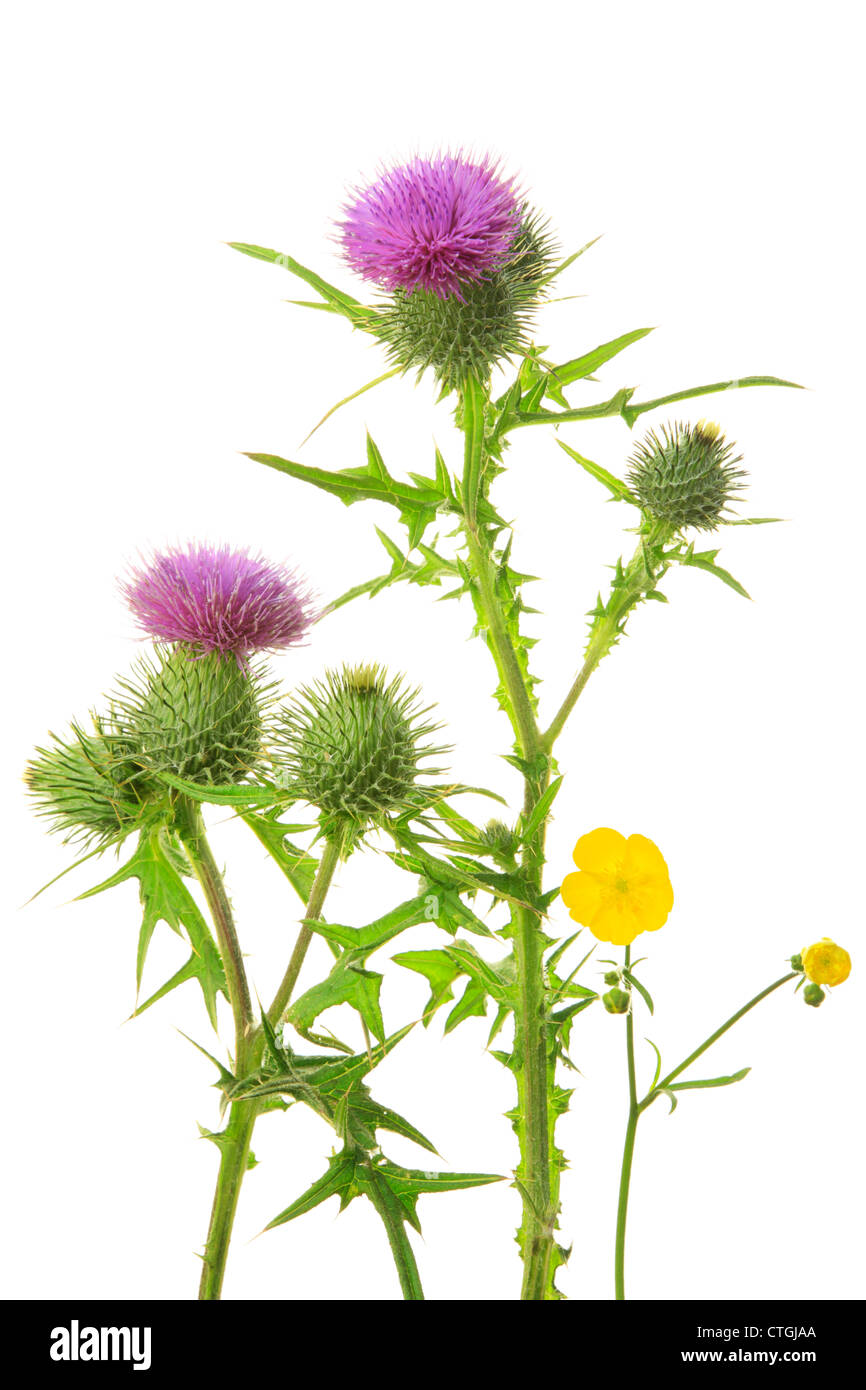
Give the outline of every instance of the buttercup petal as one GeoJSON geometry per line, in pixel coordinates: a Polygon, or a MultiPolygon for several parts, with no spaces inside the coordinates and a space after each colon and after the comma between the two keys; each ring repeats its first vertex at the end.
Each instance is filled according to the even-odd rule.
{"type": "Polygon", "coordinates": [[[619,832],[609,828],[599,828],[582,836],[578,840],[573,853],[573,858],[579,869],[592,873],[610,876],[615,876],[619,874],[626,855],[627,845],[625,837],[619,832]]]}
{"type": "Polygon", "coordinates": [[[667,878],[658,878],[647,884],[641,895],[640,930],[655,931],[662,927],[667,920],[673,905],[674,898],[672,886],[667,878]]]}
{"type": "Polygon", "coordinates": [[[643,928],[639,920],[625,898],[608,896],[589,924],[589,929],[597,939],[616,945],[630,945],[643,928]]]}
{"type": "Polygon", "coordinates": [[[586,873],[571,873],[564,879],[561,890],[562,899],[570,911],[570,916],[583,925],[588,926],[598,909],[601,898],[601,891],[597,882],[586,873]]]}
{"type": "Polygon", "coordinates": [[[628,837],[625,859],[625,876],[636,873],[669,878],[668,867],[660,851],[653,841],[639,834],[633,834],[628,837]]]}

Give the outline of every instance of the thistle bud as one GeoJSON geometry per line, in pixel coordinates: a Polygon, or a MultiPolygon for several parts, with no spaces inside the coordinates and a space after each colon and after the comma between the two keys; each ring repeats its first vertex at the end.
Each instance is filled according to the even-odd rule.
{"type": "Polygon", "coordinates": [[[494,818],[489,820],[483,831],[481,837],[493,858],[500,864],[504,866],[511,866],[519,849],[519,841],[512,828],[500,820],[494,818]]]}
{"type": "Polygon", "coordinates": [[[342,853],[347,856],[365,830],[407,809],[418,800],[417,776],[439,770],[419,767],[421,760],[444,751],[421,743],[438,725],[419,722],[425,712],[415,704],[418,692],[405,689],[401,676],[389,681],[385,672],[376,665],[363,665],[326,673],[324,680],[302,690],[278,717],[275,739],[277,760],[281,763],[288,790],[318,809],[324,837],[340,845],[342,853]]]}
{"type": "Polygon", "coordinates": [[[199,656],[182,643],[173,648],[158,648],[155,660],[142,659],[133,681],[124,683],[122,699],[117,702],[122,712],[123,731],[141,764],[156,773],[167,772],[184,779],[209,786],[242,782],[260,760],[263,731],[262,706],[266,690],[257,674],[240,666],[233,657],[211,652],[199,656]]]}
{"type": "Polygon", "coordinates": [[[804,987],[803,994],[804,1002],[808,1005],[814,1007],[819,1007],[825,999],[825,993],[819,984],[810,983],[804,987]]]}
{"type": "Polygon", "coordinates": [[[608,1013],[615,1014],[627,1014],[630,1006],[630,993],[618,988],[612,988],[602,996],[602,1002],[608,1013]]]}
{"type": "Polygon", "coordinates": [[[50,748],[38,748],[25,773],[25,782],[36,803],[37,814],[49,819],[51,831],[64,833],[64,840],[105,845],[118,840],[139,826],[144,806],[154,788],[139,765],[131,758],[129,744],[114,731],[110,720],[94,719],[94,733],[90,734],[73,724],[71,738],[65,741],[56,739],[50,748]]]}
{"type": "Polygon", "coordinates": [[[717,425],[700,420],[696,426],[680,423],[662,426],[659,434],[649,431],[632,455],[627,480],[645,513],[669,525],[672,533],[688,528],[711,531],[718,527],[731,501],[743,487],[744,471],[736,467],[742,456],[733,457],[734,445],[728,443],[717,425]]]}

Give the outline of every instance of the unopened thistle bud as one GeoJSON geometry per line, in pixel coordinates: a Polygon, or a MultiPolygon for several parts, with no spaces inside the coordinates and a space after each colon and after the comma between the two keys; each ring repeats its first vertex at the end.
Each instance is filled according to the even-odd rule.
{"type": "Polygon", "coordinates": [[[627,1014],[630,1006],[630,993],[618,988],[612,988],[602,996],[602,1002],[606,1010],[612,1014],[627,1014]]]}
{"type": "Polygon", "coordinates": [[[662,426],[659,432],[650,431],[632,454],[627,480],[645,514],[670,526],[672,533],[688,528],[711,531],[721,524],[730,502],[743,487],[744,470],[736,468],[743,456],[733,457],[735,446],[727,442],[718,425],[699,420],[695,426],[681,423],[662,426]]]}
{"type": "Polygon", "coordinates": [[[111,721],[94,718],[94,733],[88,733],[73,724],[71,738],[65,741],[55,738],[50,748],[36,748],[36,755],[26,768],[25,781],[36,803],[37,814],[46,818],[52,831],[64,833],[64,840],[103,845],[120,840],[140,825],[145,805],[154,788],[139,765],[130,756],[129,744],[114,731],[111,721]]]}
{"type": "Polygon", "coordinates": [[[240,667],[232,657],[223,657],[213,652],[200,656],[184,645],[157,649],[155,660],[141,659],[132,680],[124,683],[118,703],[123,731],[141,764],[156,774],[165,772],[199,784],[216,785],[238,783],[250,774],[261,760],[263,732],[263,703],[267,690],[259,674],[240,667]]]}
{"type": "Polygon", "coordinates": [[[415,160],[384,172],[374,184],[357,191],[345,209],[339,229],[345,257],[356,271],[390,293],[377,307],[376,333],[385,343],[392,361],[403,369],[431,367],[445,388],[459,387],[469,375],[484,380],[495,363],[527,348],[531,317],[553,265],[553,244],[540,219],[528,209],[512,180],[504,179],[490,159],[475,161],[459,153],[415,160]]]}
{"type": "Polygon", "coordinates": [[[439,726],[419,721],[426,712],[416,705],[418,691],[406,690],[401,677],[390,680],[382,669],[372,664],[328,672],[322,681],[301,690],[278,716],[275,734],[276,756],[289,791],[319,810],[322,833],[347,855],[364,831],[409,808],[417,799],[419,774],[440,770],[420,767],[421,760],[444,751],[421,742],[439,726]]]}

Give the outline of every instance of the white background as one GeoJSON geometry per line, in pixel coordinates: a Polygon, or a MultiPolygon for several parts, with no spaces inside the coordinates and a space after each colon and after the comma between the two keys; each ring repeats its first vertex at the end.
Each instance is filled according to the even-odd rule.
{"type": "MultiPolygon", "coordinates": [[[[434,435],[453,465],[460,441],[430,382],[393,381],[344,410],[298,454],[301,439],[329,405],[384,369],[379,348],[335,319],[286,306],[303,286],[224,247],[231,238],[277,247],[360,293],[338,259],[331,224],[350,184],[413,152],[459,146],[499,156],[551,218],[566,252],[605,233],[561,284],[578,299],[546,307],[537,334],[559,361],[640,325],[660,326],[573,398],[580,404],[638,385],[638,399],[726,377],[767,372],[806,383],[808,391],[751,390],[693,403],[738,441],[753,479],[745,511],[788,518],[787,525],[724,532],[722,560],[752,592],[751,604],[698,571],[669,576],[670,606],[649,605],[593,679],[558,750],[567,775],[550,835],[550,882],[566,874],[575,837],[600,824],[651,835],[670,864],[677,906],[641,969],[658,1011],[637,1021],[672,1065],[811,940],[832,934],[853,952],[854,975],[819,1011],[782,991],[721,1042],[698,1075],[754,1067],[743,1085],[655,1106],[640,1125],[629,1236],[629,1291],[635,1298],[862,1297],[862,308],[860,19],[854,4],[400,4],[363,5],[31,4],[7,18],[4,66],[5,575],[5,815],[3,958],[3,1291],[6,1297],[194,1297],[217,1157],[195,1127],[217,1123],[211,1067],[175,1029],[214,1046],[193,984],[131,1023],[138,906],[134,883],[84,904],[67,902],[113,865],[88,865],[26,907],[27,897],[72,858],[31,816],[19,779],[31,747],[92,707],[139,648],[114,581],[140,549],[195,537],[252,546],[297,565],[325,599],[384,568],[374,523],[401,536],[393,514],[370,504],[352,508],[246,461],[239,450],[267,450],[335,469],[361,462],[366,423],[394,473],[428,468],[434,435]]],[[[399,1291],[376,1215],[358,1201],[337,1221],[334,1202],[283,1230],[251,1238],[322,1170],[333,1135],[301,1107],[260,1123],[225,1290],[230,1299],[398,1299],[399,1291]]],[[[379,659],[421,683],[447,723],[455,775],[516,797],[517,777],[498,757],[510,743],[468,609],[413,588],[347,607],[273,666],[290,686],[344,659],[379,659]]],[[[519,521],[515,564],[544,578],[532,591],[543,716],[553,714],[579,659],[587,610],[634,521],[538,430],[516,434],[498,506],[519,521]]],[[[576,1097],[559,1133],[572,1163],[563,1185],[563,1237],[576,1251],[560,1283],[572,1299],[611,1297],[613,1224],[626,1093],[623,1023],[593,1008],[575,1024],[576,1097]]],[[[375,1092],[433,1136],[447,1166],[507,1173],[514,1160],[509,1076],[483,1051],[487,1026],[475,1019],[441,1042],[441,1017],[380,1067],[375,1092]]],[[[516,1193],[507,1185],[422,1200],[418,1260],[430,1299],[513,1299],[518,1289],[516,1193]]],[[[211,814],[255,985],[269,997],[282,970],[300,908],[247,831],[211,814]]],[[[413,882],[371,854],[350,863],[328,903],[332,919],[359,925],[413,892],[413,882]]],[[[424,927],[382,952],[386,1019],[392,1027],[419,1013],[427,986],[386,957],[442,939],[424,927]]],[[[568,427],[562,437],[615,472],[623,469],[631,438],[615,420],[568,427]]],[[[157,986],[184,957],[165,927],[157,933],[145,985],[157,986]]],[[[388,1141],[395,1159],[427,1164],[407,1143],[388,1141]]],[[[312,983],[330,959],[319,944],[304,979],[312,983]]]]}

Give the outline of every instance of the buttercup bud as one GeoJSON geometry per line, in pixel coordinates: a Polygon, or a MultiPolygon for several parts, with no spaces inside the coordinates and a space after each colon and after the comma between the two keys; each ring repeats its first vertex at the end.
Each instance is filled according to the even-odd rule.
{"type": "Polygon", "coordinates": [[[615,986],[620,984],[620,972],[617,970],[612,970],[605,973],[603,979],[605,984],[609,986],[615,986]]]}
{"type": "Polygon", "coordinates": [[[630,1005],[630,993],[618,988],[613,988],[601,997],[605,1009],[612,1014],[624,1014],[628,1012],[630,1005]]]}
{"type": "Polygon", "coordinates": [[[790,959],[791,969],[799,972],[803,972],[803,962],[801,954],[794,954],[790,959]]]}
{"type": "Polygon", "coordinates": [[[803,994],[804,1002],[808,1005],[814,1007],[820,1006],[824,1000],[825,996],[825,992],[818,984],[810,983],[804,987],[803,994]]]}

